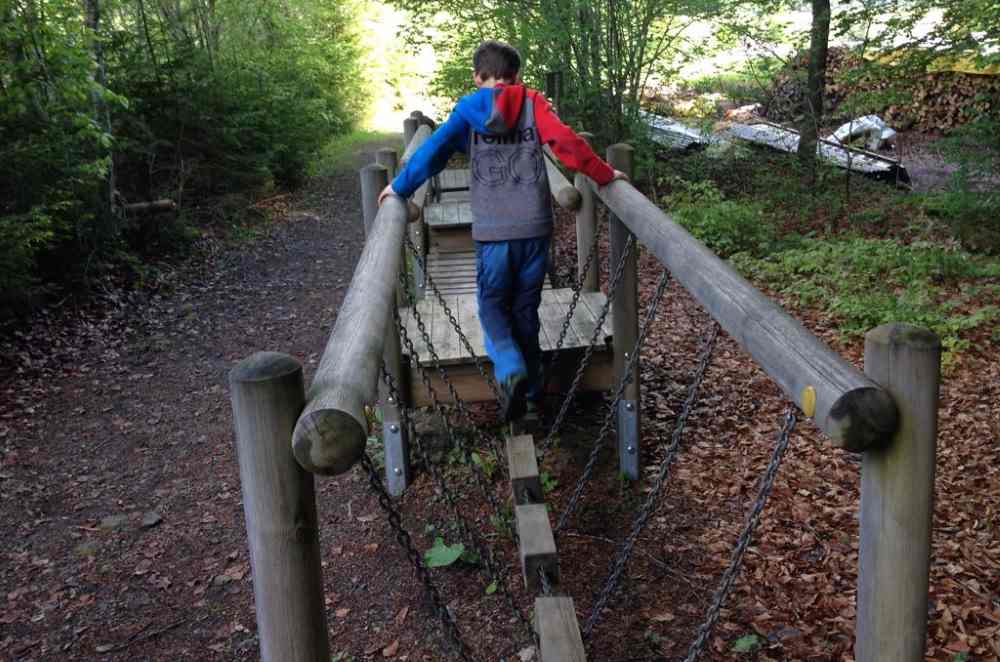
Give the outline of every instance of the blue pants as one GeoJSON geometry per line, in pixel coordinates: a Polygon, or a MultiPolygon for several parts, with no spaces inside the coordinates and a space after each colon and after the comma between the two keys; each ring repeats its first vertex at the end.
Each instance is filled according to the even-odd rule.
{"type": "Polygon", "coordinates": [[[484,335],[486,352],[494,365],[495,378],[501,384],[513,374],[522,373],[527,379],[526,399],[536,401],[542,397],[543,379],[539,338],[540,324],[538,312],[543,284],[547,269],[550,237],[490,242],[476,242],[477,284],[477,297],[480,320],[484,335]]]}

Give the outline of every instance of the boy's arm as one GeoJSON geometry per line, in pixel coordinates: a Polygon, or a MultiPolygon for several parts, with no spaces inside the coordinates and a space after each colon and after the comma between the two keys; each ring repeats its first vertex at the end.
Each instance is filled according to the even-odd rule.
{"type": "Polygon", "coordinates": [[[570,168],[588,176],[599,185],[603,186],[617,177],[616,171],[593,151],[587,142],[561,121],[543,95],[537,93],[534,97],[535,122],[542,142],[549,145],[560,161],[570,168]]]}
{"type": "Polygon", "coordinates": [[[404,198],[408,198],[428,179],[443,170],[454,151],[465,151],[469,130],[467,122],[456,112],[452,112],[446,122],[438,127],[426,141],[418,148],[392,182],[391,186],[392,192],[404,198]]]}

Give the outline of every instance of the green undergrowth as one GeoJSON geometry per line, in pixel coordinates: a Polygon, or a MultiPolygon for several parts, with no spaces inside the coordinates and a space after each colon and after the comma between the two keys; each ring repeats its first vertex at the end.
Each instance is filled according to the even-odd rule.
{"type": "Polygon", "coordinates": [[[342,173],[355,167],[356,158],[365,147],[373,143],[391,140],[396,134],[389,132],[377,131],[366,129],[357,129],[350,132],[336,137],[323,148],[312,168],[312,174],[320,176],[328,176],[342,173]]]}
{"type": "MultiPolygon", "coordinates": [[[[997,208],[974,192],[953,190],[920,196],[898,191],[885,184],[856,178],[847,183],[841,170],[822,170],[815,185],[803,186],[794,157],[741,148],[729,154],[699,153],[665,161],[653,184],[653,194],[678,223],[757,284],[780,295],[801,314],[811,309],[834,321],[844,339],[860,337],[871,328],[894,320],[930,328],[940,336],[949,362],[968,347],[974,329],[1000,329],[1000,253],[988,239],[997,226],[997,208]]],[[[1000,342],[1000,330],[990,334],[991,342],[1000,342]]]]}

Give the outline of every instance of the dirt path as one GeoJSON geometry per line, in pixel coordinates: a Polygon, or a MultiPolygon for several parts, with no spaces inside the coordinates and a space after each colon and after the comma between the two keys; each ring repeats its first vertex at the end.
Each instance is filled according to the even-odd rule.
{"type": "MultiPolygon", "coordinates": [[[[361,249],[357,176],[354,169],[315,183],[293,201],[293,219],[239,253],[220,254],[166,294],[133,311],[125,321],[89,324],[81,344],[48,339],[61,364],[0,387],[0,661],[54,660],[253,660],[258,658],[250,576],[225,374],[234,363],[257,350],[285,351],[304,362],[308,384],[361,249]]],[[[623,579],[593,635],[591,660],[657,660],[682,655],[707,605],[769,453],[784,405],[777,391],[729,338],[722,337],[688,426],[681,455],[623,579]]],[[[799,428],[741,576],[703,660],[731,660],[734,642],[751,640],[755,660],[850,660],[856,562],[857,459],[833,451],[807,422],[799,428]]],[[[949,534],[935,539],[929,658],[947,660],[966,649],[990,661],[1000,622],[999,496],[1000,418],[992,404],[1000,395],[1000,369],[994,341],[985,340],[946,380],[943,390],[937,522],[949,534]]],[[[358,470],[317,483],[331,646],[335,660],[442,660],[438,630],[413,574],[358,470]]],[[[608,452],[559,546],[565,587],[584,617],[649,482],[623,484],[608,452]]],[[[662,448],[682,405],[706,316],[673,284],[643,354],[645,448],[662,448]]],[[[433,571],[479,660],[495,660],[526,647],[514,613],[469,564],[433,571]]],[[[565,505],[601,417],[593,404],[573,410],[557,451],[546,459],[553,511],[565,505]]],[[[516,604],[528,613],[532,598],[522,590],[513,545],[457,461],[445,463],[465,515],[476,524],[510,573],[507,585],[516,604]]],[[[399,504],[421,550],[438,534],[453,542],[457,523],[428,479],[421,478],[399,504]]],[[[660,269],[646,252],[641,263],[643,301],[647,303],[660,269]]],[[[835,343],[829,320],[805,319],[809,328],[835,343]]],[[[24,367],[40,361],[28,348],[9,360],[24,367]]],[[[569,246],[573,227],[563,218],[556,233],[569,246]]],[[[654,449],[645,459],[652,472],[662,452],[654,449]]],[[[840,348],[857,362],[858,344],[840,348]]],[[[373,144],[358,159],[370,162],[373,144]]]]}

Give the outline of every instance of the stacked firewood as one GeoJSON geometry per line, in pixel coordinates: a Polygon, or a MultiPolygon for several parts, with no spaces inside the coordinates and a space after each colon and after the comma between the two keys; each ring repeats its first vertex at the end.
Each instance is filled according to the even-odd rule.
{"type": "MultiPolygon", "coordinates": [[[[895,128],[942,132],[986,115],[1000,116],[1000,75],[974,74],[948,71],[907,75],[891,65],[881,65],[861,59],[859,55],[845,48],[831,48],[828,57],[824,124],[834,125],[864,114],[876,113],[895,128]]],[[[801,54],[775,77],[771,91],[761,110],[764,117],[779,123],[802,120],[806,86],[808,54],[801,54]]]]}

